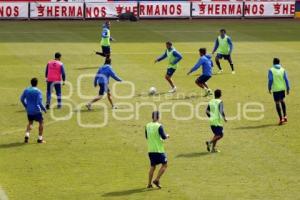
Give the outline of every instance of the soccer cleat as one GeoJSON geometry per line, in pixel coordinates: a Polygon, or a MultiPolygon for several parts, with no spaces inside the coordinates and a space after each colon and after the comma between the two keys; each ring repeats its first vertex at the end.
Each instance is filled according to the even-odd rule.
{"type": "Polygon", "coordinates": [[[154,185],[160,189],[161,189],[161,185],[160,185],[159,181],[155,180],[153,182],[154,185]]]}
{"type": "Polygon", "coordinates": [[[279,126],[284,124],[285,120],[283,119],[281,119],[278,124],[279,126]]]}
{"type": "Polygon", "coordinates": [[[207,151],[210,152],[210,146],[211,146],[209,142],[207,141],[206,140],[207,151]]]}
{"type": "Polygon", "coordinates": [[[170,93],[175,93],[177,89],[175,85],[171,90],[167,91],[170,93]]]}
{"type": "Polygon", "coordinates": [[[38,139],[37,142],[37,143],[42,144],[42,143],[46,143],[46,141],[38,139]]]}
{"type": "Polygon", "coordinates": [[[232,71],[232,74],[235,74],[235,71],[232,71]]]}
{"type": "Polygon", "coordinates": [[[224,71],[222,69],[218,71],[217,74],[220,74],[224,71]]]}
{"type": "Polygon", "coordinates": [[[152,184],[149,184],[147,187],[147,189],[149,189],[153,188],[152,184]]]}
{"type": "Polygon", "coordinates": [[[112,106],[113,111],[114,109],[118,109],[118,107],[114,105],[115,106],[112,106]]]}
{"type": "Polygon", "coordinates": [[[211,150],[211,153],[220,153],[221,151],[217,149],[215,149],[215,148],[211,150]]]}
{"type": "Polygon", "coordinates": [[[212,95],[212,93],[211,89],[207,89],[209,90],[206,90],[204,97],[206,97],[212,95]]]}
{"type": "Polygon", "coordinates": [[[50,105],[48,104],[46,104],[46,109],[49,110],[50,109],[50,105]]]}
{"type": "Polygon", "coordinates": [[[25,136],[24,141],[24,143],[28,143],[29,141],[29,137],[25,136]]]}
{"type": "Polygon", "coordinates": [[[91,104],[86,104],[87,109],[90,111],[91,109],[91,104]]]}
{"type": "Polygon", "coordinates": [[[285,121],[283,122],[288,122],[287,116],[285,116],[283,120],[285,121]]]}

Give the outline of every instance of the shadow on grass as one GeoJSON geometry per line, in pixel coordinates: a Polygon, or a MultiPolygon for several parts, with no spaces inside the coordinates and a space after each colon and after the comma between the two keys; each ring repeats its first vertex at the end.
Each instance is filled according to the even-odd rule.
{"type": "Polygon", "coordinates": [[[97,69],[100,67],[98,66],[96,67],[85,67],[75,68],[75,70],[86,70],[93,69],[97,69]]]}
{"type": "Polygon", "coordinates": [[[115,197],[126,196],[134,194],[148,192],[153,191],[158,189],[154,189],[140,188],[136,188],[138,189],[133,189],[120,191],[110,192],[103,194],[102,197],[115,197]]]}
{"type": "Polygon", "coordinates": [[[194,152],[192,153],[180,154],[175,157],[178,158],[191,158],[205,156],[212,154],[209,152],[194,152]]]}
{"type": "Polygon", "coordinates": [[[264,124],[262,125],[247,126],[244,126],[233,128],[238,130],[249,129],[261,129],[271,127],[275,127],[279,125],[276,124],[264,124]]]}
{"type": "Polygon", "coordinates": [[[11,148],[19,147],[25,145],[25,143],[21,142],[17,142],[13,143],[5,144],[0,144],[0,149],[4,149],[11,148]]]}

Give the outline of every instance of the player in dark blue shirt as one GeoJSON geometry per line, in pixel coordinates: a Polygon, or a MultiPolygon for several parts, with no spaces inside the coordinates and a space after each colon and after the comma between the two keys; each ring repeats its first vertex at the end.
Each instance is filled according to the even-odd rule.
{"type": "Polygon", "coordinates": [[[28,118],[28,123],[25,135],[25,143],[28,143],[29,138],[32,127],[34,121],[38,121],[39,123],[39,134],[37,142],[40,143],[46,143],[43,139],[43,119],[42,112],[43,110],[46,114],[46,109],[42,103],[43,102],[42,98],[42,94],[40,90],[37,88],[38,80],[37,78],[32,78],[31,81],[31,87],[26,88],[22,94],[20,99],[22,103],[26,110],[28,118]]]}

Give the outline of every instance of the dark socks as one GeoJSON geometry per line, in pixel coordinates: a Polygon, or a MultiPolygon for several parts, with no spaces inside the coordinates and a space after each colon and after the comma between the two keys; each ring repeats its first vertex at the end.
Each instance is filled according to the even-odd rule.
{"type": "Polygon", "coordinates": [[[282,101],[281,104],[282,109],[284,117],[286,117],[287,113],[286,115],[286,105],[284,101],[282,101]]]}
{"type": "Polygon", "coordinates": [[[276,103],[276,108],[278,115],[281,121],[282,117],[280,105],[279,103],[276,103]]]}
{"type": "Polygon", "coordinates": [[[98,52],[96,52],[96,54],[102,56],[102,57],[106,57],[104,53],[98,52]]]}
{"type": "Polygon", "coordinates": [[[232,63],[230,63],[230,64],[232,71],[234,71],[234,67],[232,63]]]}
{"type": "Polygon", "coordinates": [[[217,67],[218,65],[219,70],[222,70],[220,63],[220,61],[216,61],[217,67]]]}

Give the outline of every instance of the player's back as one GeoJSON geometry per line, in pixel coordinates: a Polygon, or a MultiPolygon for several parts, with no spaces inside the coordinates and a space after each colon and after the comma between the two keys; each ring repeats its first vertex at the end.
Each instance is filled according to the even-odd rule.
{"type": "Polygon", "coordinates": [[[29,114],[35,114],[41,112],[40,104],[41,102],[41,93],[39,89],[35,87],[30,87],[26,89],[23,94],[22,99],[24,99],[26,103],[26,109],[29,114]]]}
{"type": "Polygon", "coordinates": [[[47,73],[47,81],[51,82],[60,81],[61,81],[62,69],[63,63],[57,60],[52,60],[48,62],[47,67],[48,72],[47,73]]]}

